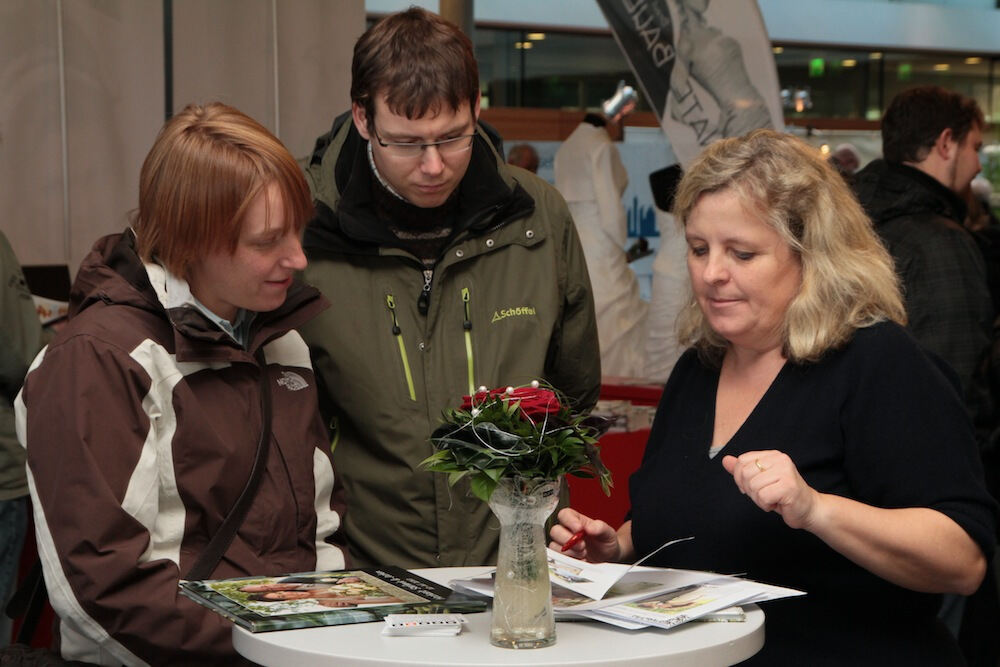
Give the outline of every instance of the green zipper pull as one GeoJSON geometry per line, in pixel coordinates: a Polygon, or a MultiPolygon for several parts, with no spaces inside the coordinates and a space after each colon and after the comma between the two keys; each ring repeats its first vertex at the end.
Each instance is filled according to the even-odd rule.
{"type": "Polygon", "coordinates": [[[463,286],[461,294],[464,305],[464,311],[465,319],[463,323],[465,338],[467,358],[469,393],[470,396],[475,395],[474,368],[473,353],[471,333],[472,327],[470,301],[470,289],[463,286]]]}
{"type": "Polygon", "coordinates": [[[393,294],[386,294],[386,303],[392,318],[392,334],[396,337],[398,344],[402,363],[409,393],[410,401],[416,401],[415,390],[404,342],[398,322],[395,310],[395,300],[393,294]]]}

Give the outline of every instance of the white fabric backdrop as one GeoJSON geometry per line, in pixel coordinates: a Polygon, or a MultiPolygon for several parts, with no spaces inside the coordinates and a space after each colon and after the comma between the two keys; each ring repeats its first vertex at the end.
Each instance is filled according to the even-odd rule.
{"type": "MultiPolygon", "coordinates": [[[[0,176],[0,222],[22,264],[69,264],[72,273],[98,236],[122,229],[137,200],[138,171],[164,116],[163,0],[0,0],[0,176]]],[[[173,0],[174,107],[219,99],[238,107],[278,134],[297,158],[309,153],[314,138],[328,129],[334,116],[349,106],[350,59],[354,42],[364,29],[364,0],[212,0],[173,0]]]]}

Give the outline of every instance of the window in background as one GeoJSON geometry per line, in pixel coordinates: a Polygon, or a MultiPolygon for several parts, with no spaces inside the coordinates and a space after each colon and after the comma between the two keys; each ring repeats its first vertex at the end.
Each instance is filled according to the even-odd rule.
{"type": "MultiPolygon", "coordinates": [[[[613,38],[608,34],[591,34],[476,28],[475,46],[484,98],[490,106],[577,109],[596,108],[615,91],[618,81],[622,79],[635,86],[635,77],[613,38]]],[[[649,110],[649,104],[641,97],[638,109],[649,110]]]]}
{"type": "Polygon", "coordinates": [[[871,86],[873,72],[866,52],[850,50],[836,50],[807,47],[775,46],[773,50],[786,118],[864,118],[866,109],[879,103],[877,81],[875,86],[871,86]]]}
{"type": "Polygon", "coordinates": [[[884,85],[886,104],[895,95],[905,89],[917,85],[929,84],[938,85],[974,98],[984,111],[988,119],[1000,120],[994,101],[1000,101],[991,98],[992,79],[997,75],[997,59],[973,56],[887,52],[882,60],[884,69],[884,85]]]}
{"type": "Polygon", "coordinates": [[[994,101],[998,99],[996,78],[998,59],[974,56],[921,53],[868,51],[776,45],[774,49],[779,81],[787,99],[805,98],[806,102],[798,104],[786,102],[786,116],[790,118],[822,118],[879,120],[886,105],[897,93],[912,86],[929,84],[938,85],[975,98],[989,118],[995,121],[1000,117],[994,101]]]}
{"type": "MultiPolygon", "coordinates": [[[[1000,57],[869,50],[774,44],[775,61],[787,119],[804,118],[878,121],[888,101],[902,89],[921,84],[937,84],[976,98],[991,123],[1000,124],[1000,57]]],[[[486,26],[475,29],[474,42],[479,65],[484,107],[527,107],[578,110],[597,107],[610,96],[621,79],[638,88],[635,78],[611,33],[600,31],[589,32],[541,31],[486,26]]],[[[638,110],[651,111],[648,101],[640,94],[638,110]]]]}

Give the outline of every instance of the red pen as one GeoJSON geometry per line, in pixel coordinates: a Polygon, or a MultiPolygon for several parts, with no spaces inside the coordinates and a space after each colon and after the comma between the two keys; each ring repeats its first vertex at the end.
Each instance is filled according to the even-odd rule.
{"type": "Polygon", "coordinates": [[[572,535],[561,548],[561,552],[566,552],[584,538],[585,534],[583,528],[572,535]]]}

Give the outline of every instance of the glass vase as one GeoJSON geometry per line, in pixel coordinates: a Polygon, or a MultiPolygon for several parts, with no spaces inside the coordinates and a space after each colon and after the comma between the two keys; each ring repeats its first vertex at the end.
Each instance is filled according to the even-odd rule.
{"type": "Polygon", "coordinates": [[[539,648],[553,645],[556,640],[546,548],[545,522],[558,503],[560,480],[502,478],[491,496],[489,506],[500,522],[499,552],[494,590],[491,643],[496,646],[508,648],[539,648]]]}

